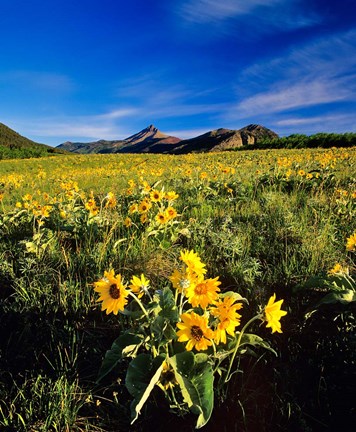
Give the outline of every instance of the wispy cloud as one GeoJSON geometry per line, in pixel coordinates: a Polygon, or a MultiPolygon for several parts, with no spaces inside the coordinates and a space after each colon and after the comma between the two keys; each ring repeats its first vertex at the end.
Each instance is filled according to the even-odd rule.
{"type": "Polygon", "coordinates": [[[288,31],[313,25],[320,21],[319,13],[313,10],[299,7],[303,0],[226,0],[222,1],[212,0],[187,0],[175,8],[181,20],[189,24],[214,25],[210,30],[218,29],[221,34],[229,35],[238,27],[240,37],[253,39],[262,34],[284,31],[288,31]],[[246,21],[248,15],[252,18],[246,21]]]}
{"type": "Polygon", "coordinates": [[[313,134],[321,131],[326,132],[342,133],[349,132],[356,132],[356,120],[354,114],[335,114],[325,113],[325,114],[316,116],[306,117],[293,116],[278,120],[273,123],[273,127],[277,128],[280,133],[288,132],[289,135],[291,128],[298,128],[299,133],[313,134]]]}
{"type": "Polygon", "coordinates": [[[309,117],[292,117],[276,121],[275,124],[278,126],[290,126],[309,125],[313,126],[328,123],[342,125],[348,124],[352,124],[356,130],[356,117],[352,114],[326,114],[324,115],[315,116],[309,117]]]}
{"type": "Polygon", "coordinates": [[[179,9],[179,11],[186,20],[196,22],[211,22],[236,17],[236,16],[248,14],[257,8],[262,6],[267,7],[272,7],[279,3],[285,2],[287,0],[227,0],[223,1],[209,0],[189,0],[184,2],[179,9]]]}
{"type": "Polygon", "coordinates": [[[349,100],[352,100],[355,96],[356,86],[352,84],[356,76],[350,78],[330,79],[325,78],[321,79],[303,80],[294,84],[286,82],[282,83],[268,91],[247,98],[241,101],[236,107],[237,114],[243,117],[253,114],[255,115],[263,113],[275,113],[297,108],[304,108],[310,106],[349,100]]]}
{"type": "Polygon", "coordinates": [[[232,112],[227,113],[228,116],[241,118],[261,114],[281,113],[288,110],[339,102],[356,100],[356,75],[351,72],[356,70],[356,48],[353,42],[356,36],[356,31],[315,41],[308,45],[293,49],[285,56],[272,59],[270,61],[258,63],[242,72],[236,86],[236,92],[239,99],[232,112]],[[247,88],[250,94],[246,94],[247,88]],[[242,92],[246,93],[241,97],[242,92]]]}
{"type": "Polygon", "coordinates": [[[115,121],[135,115],[136,110],[132,108],[124,108],[113,110],[102,114],[83,116],[60,116],[42,117],[38,116],[34,119],[30,118],[14,120],[10,118],[4,120],[5,123],[20,133],[33,139],[41,139],[47,142],[46,138],[50,139],[55,137],[64,140],[73,140],[77,139],[86,140],[111,139],[122,139],[130,135],[133,132],[115,121]]]}

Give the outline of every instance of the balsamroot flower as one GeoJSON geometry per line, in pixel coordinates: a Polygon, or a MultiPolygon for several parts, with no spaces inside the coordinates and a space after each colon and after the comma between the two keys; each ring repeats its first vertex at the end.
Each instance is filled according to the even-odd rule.
{"type": "Polygon", "coordinates": [[[164,195],[163,192],[156,190],[152,190],[150,193],[150,198],[152,202],[159,202],[163,199],[164,195]]]}
{"type": "Polygon", "coordinates": [[[185,251],[181,251],[180,256],[181,261],[187,266],[188,270],[196,274],[197,275],[202,275],[206,273],[205,265],[201,260],[197,253],[192,250],[191,251],[183,250],[185,251]]]}
{"type": "Polygon", "coordinates": [[[114,270],[110,270],[109,272],[105,271],[104,274],[104,278],[103,278],[97,282],[94,282],[94,290],[100,294],[100,296],[97,301],[98,302],[102,301],[102,311],[106,310],[106,314],[113,312],[116,316],[119,311],[123,311],[125,306],[128,302],[127,297],[129,292],[123,284],[122,281],[121,275],[119,274],[115,276],[114,270]]]}
{"type": "Polygon", "coordinates": [[[130,282],[132,283],[128,286],[131,288],[132,292],[138,295],[138,298],[140,298],[146,293],[148,293],[148,290],[150,286],[150,282],[149,280],[145,278],[144,274],[141,274],[140,278],[136,276],[133,276],[130,282]]]}
{"type": "Polygon", "coordinates": [[[175,288],[179,291],[177,292],[183,293],[183,295],[185,295],[187,289],[195,286],[197,282],[197,277],[188,271],[180,271],[176,269],[175,269],[172,274],[169,278],[172,283],[174,288],[175,288]]]}
{"type": "Polygon", "coordinates": [[[356,232],[355,232],[348,238],[347,239],[346,250],[349,251],[355,251],[356,249],[356,232]]]}
{"type": "Polygon", "coordinates": [[[168,218],[166,214],[167,213],[161,212],[159,212],[156,216],[155,218],[158,223],[162,225],[163,225],[168,222],[168,218]]]}
{"type": "Polygon", "coordinates": [[[174,386],[178,384],[175,375],[173,368],[165,361],[163,363],[163,370],[162,370],[160,378],[157,384],[162,390],[167,391],[168,389],[172,389],[174,386]]]}
{"type": "Polygon", "coordinates": [[[283,300],[278,300],[280,301],[275,302],[276,296],[274,293],[273,295],[269,300],[267,305],[266,305],[264,310],[265,314],[265,319],[267,322],[267,329],[269,326],[272,330],[272,333],[277,332],[282,334],[281,328],[280,319],[288,313],[280,309],[283,302],[283,300]]]}
{"type": "Polygon", "coordinates": [[[205,350],[212,345],[212,338],[214,337],[214,333],[208,326],[208,317],[201,316],[193,312],[189,313],[183,313],[180,317],[182,321],[176,324],[179,329],[177,332],[179,342],[187,342],[186,347],[187,350],[190,351],[194,348],[198,351],[205,350]]]}
{"type": "Polygon", "coordinates": [[[240,321],[241,315],[237,311],[243,307],[242,303],[238,303],[234,304],[235,300],[233,296],[227,296],[222,299],[220,299],[216,302],[214,307],[211,307],[210,312],[212,316],[218,318],[218,323],[215,332],[215,337],[214,339],[217,344],[222,343],[226,344],[226,332],[231,336],[235,336],[235,331],[236,327],[240,325],[240,321]]]}
{"type": "Polygon", "coordinates": [[[220,289],[218,288],[221,283],[217,277],[213,279],[201,279],[194,285],[189,287],[186,292],[186,295],[190,304],[195,307],[201,306],[205,310],[209,304],[213,304],[218,298],[218,292],[220,289]]]}

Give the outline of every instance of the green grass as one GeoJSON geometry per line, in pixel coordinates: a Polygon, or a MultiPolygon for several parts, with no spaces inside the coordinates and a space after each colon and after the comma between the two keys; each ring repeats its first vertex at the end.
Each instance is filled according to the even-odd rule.
{"type": "Polygon", "coordinates": [[[195,423],[190,417],[178,418],[172,415],[158,390],[134,426],[130,426],[129,413],[130,398],[123,385],[126,364],[120,365],[99,387],[95,379],[105,352],[126,324],[127,317],[107,316],[100,312],[92,286],[111,266],[128,281],[133,274],[145,273],[155,288],[163,288],[178,259],[180,249],[187,248],[197,250],[209,270],[209,277],[219,276],[224,290],[234,290],[247,297],[250,303],[243,309],[247,320],[257,305],[263,305],[274,292],[286,301],[283,306],[290,312],[283,320],[283,334],[271,335],[268,330],[259,329],[280,355],[245,360],[241,367],[245,372],[236,375],[229,385],[226,401],[219,400],[206,430],[253,430],[330,431],[338,427],[347,432],[353,413],[352,403],[346,399],[342,405],[339,400],[345,394],[352,398],[352,366],[356,360],[353,348],[354,310],[352,304],[342,310],[328,306],[306,323],[303,317],[310,304],[319,298],[316,291],[294,293],[294,288],[314,275],[324,276],[337,261],[355,272],[355,255],[345,251],[346,240],[355,230],[356,201],[352,194],[356,191],[355,150],[331,150],[327,157],[321,150],[277,153],[272,151],[174,157],[147,155],[125,155],[62,157],[25,161],[1,161],[0,168],[3,197],[0,220],[0,429],[11,431],[60,431],[191,430],[195,423]],[[138,215],[129,215],[128,211],[131,204],[142,199],[138,185],[140,176],[158,188],[176,191],[180,196],[174,204],[179,214],[178,223],[166,229],[148,228],[139,223],[138,215]],[[41,207],[49,202],[54,208],[39,227],[31,210],[14,206],[29,192],[41,207]],[[99,208],[109,190],[116,194],[118,205],[112,210],[102,205],[97,217],[91,218],[85,207],[92,189],[99,208]],[[59,182],[77,181],[79,186],[74,199],[67,197],[59,182]],[[288,157],[295,174],[286,177],[288,168],[277,164],[281,157],[288,157]],[[310,180],[296,174],[299,169],[320,174],[310,180]],[[133,225],[127,229],[123,222],[128,215],[133,219],[133,225]],[[235,173],[225,174],[220,169],[227,166],[235,168],[235,173]],[[62,207],[67,209],[68,217],[61,220],[60,211],[62,207]],[[129,194],[128,180],[134,180],[137,184],[129,194]],[[207,171],[210,179],[202,180],[200,174],[207,171]],[[46,202],[43,193],[50,195],[46,202]]]}

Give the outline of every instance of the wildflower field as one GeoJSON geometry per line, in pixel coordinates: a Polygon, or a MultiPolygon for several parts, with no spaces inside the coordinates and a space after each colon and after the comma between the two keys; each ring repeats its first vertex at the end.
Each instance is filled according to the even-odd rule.
{"type": "Polygon", "coordinates": [[[191,431],[196,427],[208,431],[351,431],[356,415],[354,398],[356,351],[355,327],[356,275],[356,148],[264,150],[181,155],[123,154],[58,156],[36,159],[0,161],[0,431],[191,431]]]}

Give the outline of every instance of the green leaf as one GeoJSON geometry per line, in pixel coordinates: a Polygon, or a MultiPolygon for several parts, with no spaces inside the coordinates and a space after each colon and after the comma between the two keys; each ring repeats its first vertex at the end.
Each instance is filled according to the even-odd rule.
{"type": "Polygon", "coordinates": [[[168,360],[174,370],[176,378],[181,390],[183,398],[192,412],[198,416],[196,427],[197,429],[203,427],[210,419],[213,408],[214,401],[213,382],[214,378],[211,365],[207,362],[208,356],[205,354],[196,354],[196,356],[191,352],[188,351],[177,354],[168,360]]]}
{"type": "Polygon", "coordinates": [[[134,398],[131,404],[131,413],[132,419],[131,424],[136,420],[143,406],[153,389],[155,385],[159,380],[163,369],[163,365],[165,358],[164,356],[157,356],[153,362],[150,354],[142,353],[132,360],[130,363],[127,371],[125,384],[129,392],[134,398]]]}
{"type": "Polygon", "coordinates": [[[269,343],[259,336],[254,334],[250,334],[244,333],[241,340],[240,347],[240,348],[244,346],[244,345],[248,345],[256,347],[261,347],[271,352],[275,355],[277,356],[278,355],[276,351],[269,345],[269,343]]]}
{"type": "Polygon", "coordinates": [[[174,297],[172,290],[168,287],[164,287],[163,290],[156,290],[156,294],[158,298],[160,309],[158,312],[160,316],[170,320],[173,325],[178,321],[178,309],[175,302],[174,297]]]}
{"type": "Polygon", "coordinates": [[[349,289],[348,290],[336,291],[331,292],[329,293],[325,296],[315,305],[314,310],[318,308],[320,306],[324,304],[334,304],[339,303],[344,304],[348,304],[356,301],[356,291],[349,289]]]}
{"type": "Polygon", "coordinates": [[[224,298],[225,297],[233,297],[235,301],[240,302],[244,302],[248,304],[248,300],[240,295],[239,293],[231,291],[230,291],[220,294],[220,297],[224,298]]]}
{"type": "Polygon", "coordinates": [[[116,367],[119,362],[123,357],[132,356],[136,352],[138,348],[142,343],[142,339],[137,335],[128,333],[123,333],[125,334],[119,336],[113,343],[110,350],[107,351],[98,374],[97,382],[99,382],[116,367]]]}

